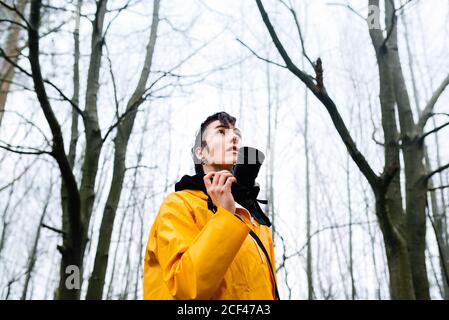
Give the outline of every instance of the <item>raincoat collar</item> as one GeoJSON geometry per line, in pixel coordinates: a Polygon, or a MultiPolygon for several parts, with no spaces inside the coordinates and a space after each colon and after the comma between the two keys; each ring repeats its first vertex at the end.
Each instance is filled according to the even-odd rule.
{"type": "MultiPolygon", "coordinates": [[[[253,218],[257,220],[259,224],[270,227],[271,223],[268,217],[263,212],[258,203],[259,202],[266,204],[267,200],[260,200],[256,199],[257,195],[259,191],[259,187],[249,188],[244,187],[238,184],[234,184],[232,188],[232,193],[236,201],[249,211],[253,218]]],[[[196,194],[208,202],[208,209],[212,210],[215,214],[216,208],[207,192],[203,179],[205,174],[188,175],[184,175],[175,185],[175,191],[190,190],[196,190],[203,191],[196,194]]]]}

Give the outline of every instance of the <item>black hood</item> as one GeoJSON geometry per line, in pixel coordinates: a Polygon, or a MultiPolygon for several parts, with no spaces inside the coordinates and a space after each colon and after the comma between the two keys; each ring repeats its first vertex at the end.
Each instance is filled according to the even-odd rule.
{"type": "Polygon", "coordinates": [[[196,174],[192,176],[186,175],[184,175],[175,185],[175,191],[180,191],[186,189],[196,190],[200,190],[204,192],[207,196],[207,190],[206,188],[203,180],[204,174],[196,174]]]}
{"type": "MultiPolygon", "coordinates": [[[[236,202],[237,202],[249,211],[253,218],[257,220],[259,224],[270,227],[271,223],[269,219],[261,209],[258,202],[265,204],[268,204],[267,200],[260,200],[256,199],[260,189],[258,185],[251,187],[247,187],[237,183],[232,184],[232,194],[236,202]]],[[[175,185],[175,191],[179,191],[187,189],[203,191],[208,197],[208,208],[214,212],[216,211],[216,208],[207,192],[203,178],[205,174],[200,173],[192,176],[184,175],[175,185]]]]}

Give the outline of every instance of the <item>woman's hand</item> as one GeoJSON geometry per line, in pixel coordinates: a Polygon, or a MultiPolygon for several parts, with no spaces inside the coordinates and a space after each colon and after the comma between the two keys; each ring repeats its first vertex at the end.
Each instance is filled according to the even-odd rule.
{"type": "Polygon", "coordinates": [[[210,172],[205,175],[203,179],[208,193],[211,199],[216,206],[220,206],[232,213],[235,214],[235,201],[231,192],[231,187],[234,182],[236,182],[236,178],[227,170],[223,170],[216,172],[210,172]],[[213,179],[211,183],[212,177],[213,179]]]}

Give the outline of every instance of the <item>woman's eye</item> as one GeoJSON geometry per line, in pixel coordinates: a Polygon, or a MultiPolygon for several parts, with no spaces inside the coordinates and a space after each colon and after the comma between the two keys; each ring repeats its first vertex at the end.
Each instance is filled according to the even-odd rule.
{"type": "Polygon", "coordinates": [[[220,133],[223,134],[225,133],[224,130],[219,130],[220,133]]]}

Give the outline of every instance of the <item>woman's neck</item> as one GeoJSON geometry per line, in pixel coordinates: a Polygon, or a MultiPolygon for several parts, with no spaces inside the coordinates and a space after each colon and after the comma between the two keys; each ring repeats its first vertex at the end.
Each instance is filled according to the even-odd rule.
{"type": "Polygon", "coordinates": [[[203,172],[206,174],[213,171],[217,172],[223,170],[227,170],[231,172],[232,165],[211,165],[207,164],[209,165],[203,165],[203,172]]]}

